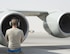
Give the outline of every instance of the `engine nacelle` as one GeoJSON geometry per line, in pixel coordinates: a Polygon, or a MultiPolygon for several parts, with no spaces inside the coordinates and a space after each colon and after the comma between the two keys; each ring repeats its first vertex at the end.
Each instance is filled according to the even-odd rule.
{"type": "Polygon", "coordinates": [[[0,15],[0,44],[5,45],[5,42],[4,37],[7,29],[11,28],[10,24],[9,26],[9,21],[13,18],[11,17],[15,17],[19,19],[20,21],[20,26],[17,28],[21,28],[19,29],[23,30],[25,37],[26,39],[29,29],[29,25],[27,20],[24,16],[24,15],[21,14],[21,13],[13,11],[4,11],[6,12],[1,12],[0,15]]]}
{"type": "Polygon", "coordinates": [[[70,35],[70,13],[63,12],[57,11],[59,12],[55,12],[50,14],[46,17],[46,22],[44,22],[44,26],[45,30],[54,36],[62,38],[67,37],[69,37],[70,35]]]}

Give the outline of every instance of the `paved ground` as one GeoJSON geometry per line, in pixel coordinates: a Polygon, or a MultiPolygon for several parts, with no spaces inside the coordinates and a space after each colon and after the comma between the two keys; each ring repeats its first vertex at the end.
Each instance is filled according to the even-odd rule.
{"type": "MultiPolygon", "coordinates": [[[[47,34],[43,33],[29,33],[29,35],[25,41],[20,45],[22,45],[22,49],[24,53],[25,54],[70,54],[70,38],[57,38],[50,35],[46,33],[47,34]]],[[[3,46],[0,46],[0,54],[6,54],[7,48],[3,46]]]]}

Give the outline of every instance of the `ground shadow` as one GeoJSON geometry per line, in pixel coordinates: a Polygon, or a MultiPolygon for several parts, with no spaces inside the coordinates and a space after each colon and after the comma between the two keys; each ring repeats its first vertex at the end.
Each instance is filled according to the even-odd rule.
{"type": "MultiPolygon", "coordinates": [[[[24,47],[23,45],[22,49],[24,53],[25,54],[59,54],[61,53],[49,52],[49,50],[55,50],[66,49],[70,49],[70,45],[60,45],[58,46],[28,46],[24,47]]],[[[0,47],[0,54],[6,54],[7,50],[7,48],[5,47],[0,47]]]]}
{"type": "MultiPolygon", "coordinates": [[[[27,49],[27,47],[32,48],[43,49],[51,50],[55,50],[66,49],[70,49],[70,45],[57,45],[55,46],[26,46],[27,49]]],[[[25,48],[25,47],[24,46],[24,48],[25,48]]]]}

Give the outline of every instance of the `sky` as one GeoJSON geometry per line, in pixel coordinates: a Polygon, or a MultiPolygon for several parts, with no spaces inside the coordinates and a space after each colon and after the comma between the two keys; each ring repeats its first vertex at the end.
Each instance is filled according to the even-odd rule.
{"type": "MultiPolygon", "coordinates": [[[[60,10],[63,11],[70,12],[70,6],[69,8],[70,2],[70,0],[0,0],[0,10],[7,10],[5,9],[9,10],[8,9],[14,10],[12,9],[17,10],[28,10],[35,11],[33,10],[38,11],[53,11],[58,10],[56,11],[60,10]]],[[[38,32],[42,31],[40,32],[44,31],[43,26],[43,21],[42,21],[37,17],[26,17],[28,21],[30,26],[30,30],[33,30],[38,32]]]]}
{"type": "Polygon", "coordinates": [[[0,0],[0,9],[16,9],[20,10],[18,9],[23,10],[39,10],[43,11],[44,9],[44,11],[51,10],[57,10],[70,11],[70,6],[69,8],[70,2],[70,0],[0,0]]]}

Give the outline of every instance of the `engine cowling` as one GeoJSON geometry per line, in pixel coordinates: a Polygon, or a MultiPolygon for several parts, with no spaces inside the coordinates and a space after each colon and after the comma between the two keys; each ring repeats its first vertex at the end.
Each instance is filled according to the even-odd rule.
{"type": "Polygon", "coordinates": [[[53,13],[52,13],[47,16],[46,19],[46,23],[45,21],[43,25],[46,31],[56,37],[62,38],[66,37],[70,37],[70,13],[58,11],[53,13]]]}
{"type": "Polygon", "coordinates": [[[1,12],[0,15],[0,44],[5,45],[6,41],[5,43],[4,37],[7,29],[11,28],[10,24],[9,26],[9,21],[13,18],[11,17],[15,17],[19,19],[20,21],[20,26],[17,28],[21,28],[19,29],[23,30],[25,38],[27,37],[29,29],[29,25],[27,20],[24,16],[24,15],[18,12],[14,11],[3,11],[5,12],[1,12]]]}

